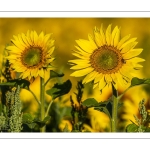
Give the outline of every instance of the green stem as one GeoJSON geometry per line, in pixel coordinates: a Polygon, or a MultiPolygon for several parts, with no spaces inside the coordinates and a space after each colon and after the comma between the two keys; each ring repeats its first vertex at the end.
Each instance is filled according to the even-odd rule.
{"type": "Polygon", "coordinates": [[[49,104],[46,112],[45,117],[47,117],[52,104],[54,100],[52,99],[49,104]]]}
{"type": "Polygon", "coordinates": [[[116,132],[117,119],[118,105],[118,97],[117,99],[118,95],[117,91],[114,87],[112,83],[112,89],[113,93],[112,98],[113,103],[111,104],[113,105],[112,108],[112,113],[111,126],[111,132],[116,132]]]}
{"type": "MultiPolygon", "coordinates": [[[[41,121],[43,121],[45,117],[45,89],[44,82],[44,78],[40,77],[40,93],[41,107],[41,121]]],[[[41,128],[41,132],[45,132],[45,128],[46,130],[45,126],[41,128]]]]}
{"type": "Polygon", "coordinates": [[[31,89],[27,90],[30,91],[39,105],[41,105],[41,103],[36,96],[31,89]]]}

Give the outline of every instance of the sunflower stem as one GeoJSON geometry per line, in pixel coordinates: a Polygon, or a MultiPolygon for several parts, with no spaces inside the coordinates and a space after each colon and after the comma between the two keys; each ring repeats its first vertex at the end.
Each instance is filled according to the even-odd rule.
{"type": "Polygon", "coordinates": [[[47,117],[52,104],[54,100],[55,99],[52,99],[49,104],[46,112],[45,117],[47,117]]]}
{"type": "Polygon", "coordinates": [[[113,85],[112,83],[112,102],[113,100],[112,107],[112,111],[111,126],[111,132],[116,132],[117,119],[118,105],[118,100],[117,96],[118,98],[118,93],[114,86],[113,85]]]}
{"type": "MultiPolygon", "coordinates": [[[[41,121],[43,121],[45,117],[45,89],[44,82],[44,78],[40,77],[40,92],[41,106],[41,121]]],[[[40,130],[41,132],[45,132],[46,128],[44,125],[40,130]]]]}
{"type": "Polygon", "coordinates": [[[27,90],[31,93],[32,93],[32,94],[39,105],[41,105],[41,103],[38,99],[34,93],[31,89],[27,90]]]}

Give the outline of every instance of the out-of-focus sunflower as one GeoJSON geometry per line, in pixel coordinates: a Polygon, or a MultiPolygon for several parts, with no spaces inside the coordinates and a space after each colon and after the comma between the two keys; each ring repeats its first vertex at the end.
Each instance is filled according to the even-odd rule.
{"type": "Polygon", "coordinates": [[[72,62],[74,66],[71,67],[71,69],[77,70],[70,75],[73,76],[77,77],[86,76],[83,81],[83,83],[87,83],[94,80],[94,84],[93,88],[97,87],[98,86],[101,91],[106,85],[113,84],[116,89],[118,89],[118,83],[123,86],[124,84],[129,83],[130,83],[131,79],[135,76],[136,70],[143,66],[137,63],[145,61],[144,60],[144,59],[137,57],[135,57],[141,53],[143,49],[139,48],[134,49],[137,43],[135,38],[131,38],[130,40],[130,35],[128,35],[122,38],[120,38],[120,27],[119,29],[117,25],[111,33],[111,25],[107,26],[106,32],[104,32],[102,24],[99,30],[96,26],[94,32],[94,36],[93,36],[89,34],[88,37],[89,40],[80,39],[76,41],[78,45],[74,51],[73,55],[79,58],[77,59],[68,61],[72,64],[72,62]]]}
{"type": "Polygon", "coordinates": [[[52,69],[51,63],[54,59],[51,55],[53,52],[55,47],[54,46],[54,41],[51,37],[52,33],[44,35],[44,32],[41,32],[39,35],[35,32],[37,31],[27,31],[27,34],[21,33],[23,34],[18,34],[18,36],[12,36],[15,38],[10,41],[14,44],[12,46],[8,46],[7,49],[8,51],[9,49],[9,56],[6,57],[9,61],[11,65],[11,66],[14,70],[15,71],[21,73],[20,76],[22,78],[29,78],[29,81],[32,77],[36,77],[39,76],[43,78],[44,78],[45,70],[46,72],[48,68],[52,69]]]}

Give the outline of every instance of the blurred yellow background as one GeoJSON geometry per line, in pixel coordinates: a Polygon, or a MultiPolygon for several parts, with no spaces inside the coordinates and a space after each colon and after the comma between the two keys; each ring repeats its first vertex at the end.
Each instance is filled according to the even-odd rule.
{"type": "MultiPolygon", "coordinates": [[[[136,47],[144,49],[140,57],[145,59],[146,61],[142,63],[143,67],[139,72],[138,77],[141,78],[149,78],[150,76],[150,40],[150,18],[0,18],[0,52],[1,56],[0,58],[0,62],[2,62],[2,57],[3,51],[6,45],[10,43],[10,39],[12,39],[13,35],[17,35],[21,33],[25,33],[29,30],[35,30],[39,34],[42,30],[46,33],[53,33],[53,39],[55,39],[55,45],[56,49],[53,55],[57,58],[53,64],[58,68],[56,70],[59,72],[63,72],[65,75],[62,80],[65,81],[68,79],[70,79],[73,85],[71,91],[66,95],[64,99],[68,99],[67,105],[70,105],[69,96],[73,94],[76,90],[77,81],[83,78],[77,78],[68,76],[73,72],[69,68],[68,60],[76,58],[71,54],[73,49],[75,49],[74,45],[76,45],[75,40],[82,39],[87,39],[88,33],[92,34],[95,26],[100,27],[102,23],[105,29],[106,29],[109,24],[112,24],[112,29],[116,26],[121,27],[121,35],[122,37],[131,33],[131,37],[137,37],[137,41],[138,43],[136,47]]],[[[150,109],[150,86],[137,86],[130,90],[126,94],[122,100],[124,104],[122,108],[119,111],[119,122],[118,126],[123,129],[127,124],[131,123],[130,120],[134,120],[133,114],[135,116],[138,112],[138,105],[140,100],[145,99],[147,109],[150,109]]],[[[104,114],[96,111],[96,110],[91,109],[88,111],[91,122],[91,131],[95,132],[102,131],[108,126],[109,121],[108,117],[104,114]]],[[[86,84],[85,88],[83,100],[89,97],[94,97],[98,101],[102,101],[107,100],[111,93],[110,87],[106,88],[100,96],[98,89],[92,90],[91,84],[86,84]]],[[[30,104],[30,111],[34,113],[37,109],[37,103],[33,100],[33,96],[27,91],[23,90],[21,93],[21,100],[30,104]]],[[[30,86],[38,97],[39,95],[39,78],[30,86]]],[[[50,101],[50,97],[47,96],[48,101],[50,101]]],[[[125,89],[120,89],[119,92],[123,91],[125,89]]]]}

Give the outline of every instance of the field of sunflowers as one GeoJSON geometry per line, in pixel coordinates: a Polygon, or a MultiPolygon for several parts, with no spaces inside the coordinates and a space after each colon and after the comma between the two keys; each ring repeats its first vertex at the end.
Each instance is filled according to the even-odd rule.
{"type": "Polygon", "coordinates": [[[150,51],[150,18],[0,18],[0,86],[1,91],[0,104],[0,131],[3,132],[150,132],[150,127],[149,121],[150,117],[150,73],[149,69],[150,51]],[[127,88],[128,90],[124,93],[127,88]]]}

